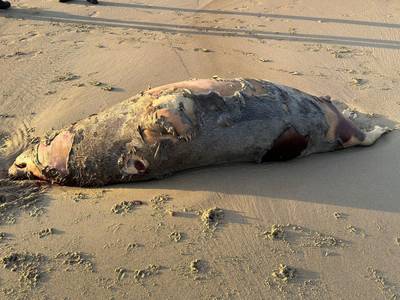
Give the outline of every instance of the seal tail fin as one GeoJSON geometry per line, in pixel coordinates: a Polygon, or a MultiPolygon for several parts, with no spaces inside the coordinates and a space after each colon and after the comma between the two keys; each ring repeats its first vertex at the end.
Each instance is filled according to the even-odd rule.
{"type": "Polygon", "coordinates": [[[368,132],[361,131],[362,133],[362,138],[359,136],[352,135],[350,139],[344,144],[343,143],[343,148],[346,148],[356,146],[370,146],[374,144],[381,136],[393,130],[388,127],[375,126],[371,131],[366,131],[368,132]]]}
{"type": "Polygon", "coordinates": [[[359,142],[359,145],[364,146],[368,146],[372,145],[383,135],[393,130],[388,127],[375,126],[374,129],[368,132],[365,132],[365,136],[364,140],[359,142]]]}

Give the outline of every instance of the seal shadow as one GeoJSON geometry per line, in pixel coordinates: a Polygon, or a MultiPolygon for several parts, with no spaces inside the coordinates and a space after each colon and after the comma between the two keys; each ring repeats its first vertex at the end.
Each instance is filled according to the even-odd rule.
{"type": "Polygon", "coordinates": [[[296,200],[300,201],[390,212],[400,212],[398,197],[400,193],[400,187],[398,183],[400,154],[400,133],[394,132],[383,137],[374,146],[365,148],[358,147],[330,153],[315,154],[308,157],[285,162],[277,162],[261,164],[244,163],[229,165],[223,165],[189,170],[180,172],[162,180],[158,180],[113,186],[113,188],[136,189],[158,189],[192,191],[204,191],[232,195],[244,195],[258,197],[267,197],[278,200],[296,200]]]}
{"type": "MultiPolygon", "coordinates": [[[[32,217],[39,217],[44,213],[47,206],[49,206],[52,199],[45,193],[47,186],[45,183],[38,181],[12,181],[5,179],[0,179],[0,225],[7,224],[15,224],[22,213],[27,213],[32,217]]],[[[59,234],[63,232],[57,230],[55,233],[59,234]]]]}

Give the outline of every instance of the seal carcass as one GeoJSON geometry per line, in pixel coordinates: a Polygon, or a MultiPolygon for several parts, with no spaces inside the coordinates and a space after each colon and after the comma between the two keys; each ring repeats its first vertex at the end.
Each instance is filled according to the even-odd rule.
{"type": "Polygon", "coordinates": [[[48,135],[19,156],[9,170],[9,175],[14,178],[36,178],[67,185],[95,186],[160,178],[180,170],[203,166],[232,162],[261,162],[290,159],[315,153],[331,151],[357,145],[372,145],[388,128],[377,127],[369,132],[363,132],[339,112],[328,97],[316,97],[292,88],[261,80],[249,79],[206,79],[187,81],[171,84],[145,91],[106,110],[48,135]]]}

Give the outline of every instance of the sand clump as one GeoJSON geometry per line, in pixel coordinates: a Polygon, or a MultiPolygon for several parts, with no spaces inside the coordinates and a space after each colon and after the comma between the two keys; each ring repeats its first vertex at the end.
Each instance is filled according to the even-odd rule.
{"type": "Polygon", "coordinates": [[[321,234],[323,233],[316,232],[313,236],[312,238],[313,246],[317,247],[326,248],[335,247],[339,246],[342,242],[334,237],[329,235],[321,234]]]}
{"type": "Polygon", "coordinates": [[[263,232],[262,235],[271,240],[280,240],[284,238],[284,226],[282,225],[273,224],[271,227],[272,228],[268,231],[263,232]]]}
{"type": "Polygon", "coordinates": [[[198,52],[199,51],[206,53],[209,53],[214,52],[210,49],[206,48],[194,48],[194,51],[198,52]]]}
{"type": "Polygon", "coordinates": [[[77,75],[69,72],[68,72],[64,74],[56,77],[53,81],[53,82],[57,82],[70,81],[76,80],[80,78],[81,77],[77,75]]]}
{"type": "Polygon", "coordinates": [[[165,215],[176,216],[176,213],[174,212],[169,208],[167,208],[167,204],[172,200],[172,197],[166,194],[162,194],[154,197],[150,200],[152,209],[155,211],[152,214],[153,217],[164,217],[165,215]]]}
{"type": "Polygon", "coordinates": [[[400,295],[400,287],[399,287],[392,283],[387,279],[383,273],[374,268],[370,266],[370,267],[367,268],[367,278],[375,282],[378,288],[387,300],[388,299],[399,299],[400,295]]]}
{"type": "Polygon", "coordinates": [[[282,280],[283,282],[287,282],[295,278],[296,271],[297,270],[284,264],[280,264],[277,269],[272,272],[272,277],[282,280]]]}
{"type": "Polygon", "coordinates": [[[166,212],[168,215],[174,217],[178,215],[177,212],[171,209],[167,209],[166,212]]]}
{"type": "Polygon", "coordinates": [[[288,224],[287,225],[273,224],[269,230],[261,232],[261,236],[273,241],[277,241],[281,240],[286,242],[291,245],[297,245],[303,247],[311,247],[326,248],[341,247],[345,245],[345,242],[331,235],[308,229],[298,225],[288,224]]]}
{"type": "Polygon", "coordinates": [[[54,234],[54,232],[55,232],[53,228],[46,228],[40,231],[35,233],[39,238],[43,238],[48,236],[54,234]]]}
{"type": "Polygon", "coordinates": [[[198,259],[194,259],[196,260],[191,261],[189,266],[190,272],[195,273],[200,273],[205,272],[206,268],[206,262],[204,260],[198,259]]]}
{"type": "Polygon", "coordinates": [[[206,210],[204,210],[201,214],[201,220],[205,228],[209,230],[215,230],[220,223],[224,217],[224,211],[217,207],[213,207],[215,208],[210,208],[206,210]]]}
{"type": "Polygon", "coordinates": [[[175,242],[178,242],[182,240],[183,236],[183,234],[179,232],[173,231],[175,232],[170,233],[169,237],[170,239],[171,240],[175,242]]]}
{"type": "Polygon", "coordinates": [[[46,259],[42,254],[22,253],[14,252],[2,258],[3,267],[13,272],[17,272],[19,275],[19,280],[22,285],[28,287],[32,288],[37,286],[42,276],[42,270],[41,272],[42,265],[46,259]]]}
{"type": "Polygon", "coordinates": [[[93,86],[100,87],[102,90],[107,91],[113,91],[115,89],[112,85],[98,81],[92,81],[88,83],[93,86]]]}
{"type": "Polygon", "coordinates": [[[81,252],[65,252],[61,253],[61,252],[54,257],[57,259],[63,259],[63,264],[69,266],[80,266],[84,268],[84,269],[92,272],[94,271],[94,267],[92,262],[87,255],[81,252]]]}
{"type": "Polygon", "coordinates": [[[165,194],[161,194],[154,197],[150,200],[152,204],[152,208],[156,210],[163,210],[166,204],[167,203],[172,199],[169,195],[165,194]]]}
{"type": "Polygon", "coordinates": [[[333,215],[336,219],[344,219],[346,216],[344,213],[338,212],[334,212],[333,215]]]}
{"type": "Polygon", "coordinates": [[[120,281],[125,278],[127,271],[125,268],[121,267],[117,268],[116,267],[115,271],[117,274],[117,280],[120,281]]]}
{"type": "Polygon", "coordinates": [[[160,266],[152,264],[149,265],[143,269],[139,269],[134,271],[134,279],[138,281],[142,280],[151,276],[158,275],[161,268],[160,266]]]}
{"type": "Polygon", "coordinates": [[[358,227],[351,225],[347,225],[346,228],[346,230],[350,233],[361,236],[361,237],[365,238],[367,236],[366,232],[362,229],[358,227]]]}
{"type": "Polygon", "coordinates": [[[141,247],[143,246],[137,243],[129,243],[126,248],[127,252],[131,252],[140,247],[141,247]]]}
{"type": "Polygon", "coordinates": [[[75,193],[74,197],[72,198],[74,202],[80,202],[81,200],[85,200],[89,199],[89,195],[85,193],[79,192],[80,193],[75,193]]]}
{"type": "Polygon", "coordinates": [[[143,202],[139,200],[134,200],[136,201],[124,201],[113,206],[114,207],[110,210],[114,213],[117,214],[123,214],[132,212],[135,208],[142,205],[143,203],[143,202]]]}
{"type": "Polygon", "coordinates": [[[346,242],[342,240],[335,237],[335,236],[310,229],[301,226],[288,224],[285,227],[286,232],[290,233],[291,235],[288,239],[289,242],[294,243],[299,243],[300,246],[308,247],[329,248],[338,247],[342,247],[346,245],[346,242]]]}
{"type": "Polygon", "coordinates": [[[368,82],[364,79],[358,78],[352,78],[351,82],[349,83],[352,85],[356,86],[360,86],[365,84],[368,82]]]}

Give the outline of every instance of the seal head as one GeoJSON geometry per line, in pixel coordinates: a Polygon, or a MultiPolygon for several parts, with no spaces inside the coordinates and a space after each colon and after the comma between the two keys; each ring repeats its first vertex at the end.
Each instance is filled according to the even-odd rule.
{"type": "Polygon", "coordinates": [[[32,147],[19,155],[11,166],[8,171],[9,177],[13,179],[39,179],[46,180],[45,176],[43,175],[40,167],[36,164],[34,158],[36,150],[32,147]]]}
{"type": "Polygon", "coordinates": [[[47,180],[53,182],[63,182],[69,176],[68,166],[69,155],[72,147],[74,135],[66,130],[55,135],[51,140],[45,140],[31,147],[18,156],[8,171],[10,179],[34,179],[47,180]]]}

